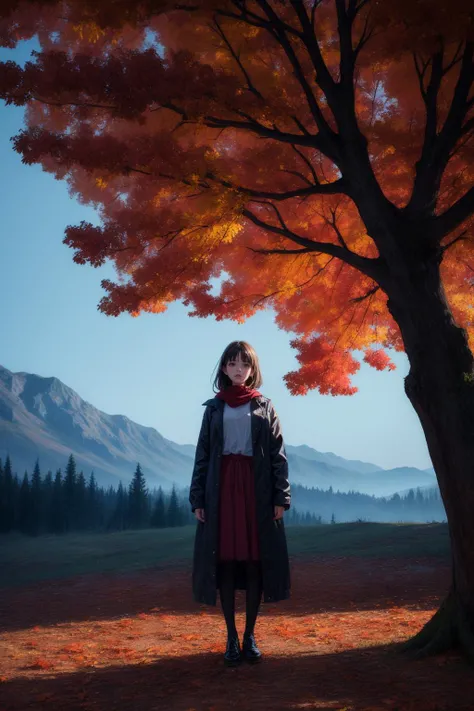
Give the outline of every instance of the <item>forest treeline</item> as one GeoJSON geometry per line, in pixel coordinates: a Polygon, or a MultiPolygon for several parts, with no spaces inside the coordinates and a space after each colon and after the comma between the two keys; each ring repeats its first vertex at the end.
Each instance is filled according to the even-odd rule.
{"type": "MultiPolygon", "coordinates": [[[[190,525],[196,521],[188,500],[189,488],[178,489],[174,484],[170,492],[165,492],[161,486],[150,491],[138,462],[130,484],[125,488],[121,481],[116,488],[99,486],[93,471],[86,481],[83,471],[77,472],[75,459],[71,453],[64,472],[59,468],[53,476],[51,469],[43,476],[37,459],[31,476],[26,470],[22,478],[13,472],[11,459],[8,455],[4,465],[0,458],[0,533],[18,532],[30,536],[45,534],[62,534],[75,531],[110,531],[143,528],[161,528],[190,525]]],[[[368,511],[367,520],[414,520],[412,516],[422,516],[421,520],[445,520],[444,510],[437,490],[425,495],[419,490],[410,490],[405,498],[396,494],[386,500],[354,492],[344,493],[305,487],[292,485],[292,507],[284,514],[287,525],[311,525],[361,519],[361,512],[368,511]],[[353,512],[353,518],[346,518],[348,510],[353,512]]]]}

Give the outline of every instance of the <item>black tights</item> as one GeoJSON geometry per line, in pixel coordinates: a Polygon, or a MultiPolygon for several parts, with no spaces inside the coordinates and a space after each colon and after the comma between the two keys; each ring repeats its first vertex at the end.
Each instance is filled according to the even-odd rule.
{"type": "MultiPolygon", "coordinates": [[[[228,636],[236,636],[237,632],[235,622],[235,614],[234,561],[220,561],[219,589],[222,608],[227,627],[228,636]]],[[[246,616],[245,635],[253,633],[261,600],[262,588],[261,570],[259,561],[246,561],[247,584],[246,595],[246,616]]]]}

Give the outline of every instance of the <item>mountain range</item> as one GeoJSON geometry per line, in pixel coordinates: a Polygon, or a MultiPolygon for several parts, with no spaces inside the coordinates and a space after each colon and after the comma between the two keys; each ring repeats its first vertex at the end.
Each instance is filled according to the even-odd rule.
{"type": "MultiPolygon", "coordinates": [[[[54,473],[60,467],[64,471],[69,455],[74,454],[78,471],[83,471],[86,478],[93,472],[99,484],[117,486],[120,479],[125,484],[130,481],[138,461],[151,489],[160,485],[168,491],[174,483],[179,487],[189,486],[196,446],[189,444],[178,444],[165,438],[155,428],[142,426],[123,415],[108,415],[85,401],[72,389],[54,377],[44,377],[23,372],[14,373],[0,365],[0,458],[4,461],[9,453],[14,470],[21,477],[26,469],[30,474],[37,458],[43,475],[49,469],[54,473]]],[[[320,452],[306,445],[293,446],[287,443],[286,448],[289,462],[291,482],[326,489],[332,486],[334,491],[356,491],[377,496],[387,496],[396,492],[418,487],[429,488],[437,486],[433,468],[423,470],[413,467],[400,467],[386,470],[368,462],[346,459],[330,452],[320,452]]]]}

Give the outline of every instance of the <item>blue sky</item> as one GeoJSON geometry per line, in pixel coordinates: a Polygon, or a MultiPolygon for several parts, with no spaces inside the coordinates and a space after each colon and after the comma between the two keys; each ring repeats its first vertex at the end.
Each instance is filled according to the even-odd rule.
{"type": "MultiPolygon", "coordinates": [[[[234,339],[248,340],[257,350],[265,379],[261,391],[272,399],[280,417],[286,442],[293,445],[307,444],[323,452],[331,452],[347,458],[369,461],[386,468],[408,465],[424,468],[432,466],[419,421],[404,392],[403,379],[409,370],[405,354],[393,354],[397,369],[392,372],[378,372],[363,363],[353,381],[360,393],[349,397],[322,396],[314,390],[305,396],[291,396],[282,379],[284,374],[298,366],[289,342],[293,336],[276,328],[272,311],[261,312],[242,325],[230,321],[190,318],[184,305],[174,302],[165,314],[153,315],[108,317],[96,310],[103,293],[100,283],[103,278],[116,279],[112,264],[97,269],[73,263],[73,250],[62,244],[65,226],[85,220],[98,221],[95,212],[69,196],[65,183],[57,181],[37,165],[23,166],[9,139],[23,127],[23,109],[0,105],[0,164],[2,168],[0,262],[3,268],[0,283],[0,364],[14,372],[23,371],[47,377],[56,376],[97,408],[109,414],[122,414],[143,425],[154,427],[166,437],[180,443],[195,443],[202,416],[202,402],[211,395],[211,374],[224,347],[234,339]]],[[[16,51],[0,50],[0,60],[11,58],[22,63],[33,45],[26,43],[16,51]]]]}

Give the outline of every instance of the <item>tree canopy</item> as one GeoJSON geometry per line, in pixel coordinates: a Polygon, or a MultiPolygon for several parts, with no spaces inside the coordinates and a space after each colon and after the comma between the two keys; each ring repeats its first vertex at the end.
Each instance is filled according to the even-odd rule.
{"type": "Polygon", "coordinates": [[[278,326],[292,333],[300,368],[284,376],[291,393],[302,394],[315,387],[323,393],[352,394],[357,390],[349,378],[361,367],[351,351],[362,349],[365,361],[377,369],[394,368],[388,352],[405,348],[399,328],[388,308],[384,281],[389,263],[394,271],[401,251],[439,259],[445,294],[456,323],[466,329],[472,351],[472,255],[474,82],[473,4],[464,0],[399,0],[243,0],[123,1],[8,2],[0,13],[0,41],[6,47],[37,34],[42,49],[23,68],[11,61],[0,65],[0,94],[8,104],[25,105],[27,126],[13,140],[25,163],[36,163],[68,183],[71,193],[99,210],[101,226],[84,223],[66,228],[65,243],[74,250],[74,262],[99,266],[111,259],[117,269],[117,283],[103,279],[105,294],[98,307],[106,314],[161,312],[175,299],[192,306],[191,315],[243,321],[261,309],[274,308],[278,326]],[[397,241],[384,249],[382,215],[396,227],[397,241]],[[213,292],[213,279],[224,277],[218,294],[213,292]]]}

